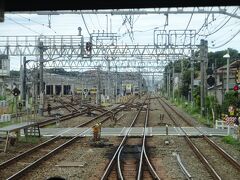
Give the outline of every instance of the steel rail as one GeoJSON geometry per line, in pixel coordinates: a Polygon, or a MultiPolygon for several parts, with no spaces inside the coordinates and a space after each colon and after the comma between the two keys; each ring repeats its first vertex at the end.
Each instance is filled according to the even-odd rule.
{"type": "MultiPolygon", "coordinates": [[[[111,171],[111,170],[116,162],[116,159],[118,155],[120,150],[125,143],[130,132],[131,128],[135,123],[145,103],[146,99],[145,100],[144,102],[135,116],[132,122],[129,127],[128,131],[126,133],[117,149],[114,154],[112,158],[108,164],[108,165],[105,170],[101,178],[101,180],[106,180],[108,177],[111,171]]],[[[120,165],[120,162],[119,163],[120,165]]]]}
{"type": "MultiPolygon", "coordinates": [[[[75,112],[64,115],[60,117],[59,121],[64,121],[75,117],[80,116],[87,113],[87,111],[86,111],[87,109],[85,109],[81,112],[75,112]]],[[[40,127],[44,127],[49,125],[52,124],[56,123],[57,119],[55,118],[50,118],[52,119],[48,119],[37,123],[39,126],[40,127]]]]}
{"type": "Polygon", "coordinates": [[[188,180],[192,180],[192,176],[191,175],[184,166],[182,162],[179,154],[177,153],[173,154],[176,156],[178,163],[182,170],[188,180]]]}
{"type": "Polygon", "coordinates": [[[208,171],[214,179],[221,180],[221,177],[220,176],[213,167],[208,161],[203,154],[194,144],[190,139],[187,134],[185,130],[180,127],[180,129],[184,132],[185,136],[184,137],[187,142],[192,149],[200,160],[207,168],[208,171]]]}
{"type": "MultiPolygon", "coordinates": [[[[26,156],[38,149],[48,145],[50,143],[56,140],[62,136],[63,134],[68,132],[72,130],[70,129],[67,130],[58,134],[54,137],[34,147],[14,157],[0,164],[0,169],[4,168],[5,167],[10,164],[14,163],[17,160],[21,159],[21,158],[26,156]]],[[[81,127],[84,126],[89,123],[96,120],[97,119],[109,113],[110,112],[106,112],[98,116],[93,118],[90,120],[79,125],[74,127],[75,128],[81,127]]],[[[120,109],[121,110],[117,110],[117,112],[115,113],[117,113],[122,110],[120,109]]],[[[107,117],[109,118],[112,116],[107,117]]],[[[124,106],[123,108],[125,108],[124,106]]]]}
{"type": "MultiPolygon", "coordinates": [[[[180,128],[183,132],[184,133],[184,137],[187,142],[192,149],[193,151],[200,160],[205,166],[207,170],[211,175],[214,179],[220,180],[221,178],[212,166],[207,160],[202,153],[194,144],[190,139],[187,134],[183,129],[179,125],[172,116],[166,109],[164,105],[161,103],[159,99],[158,100],[158,101],[162,106],[168,115],[169,117],[174,123],[177,127],[180,127],[180,128]]],[[[170,107],[167,103],[162,100],[163,102],[175,112],[177,112],[172,108],[170,107]]]]}
{"type": "MultiPolygon", "coordinates": [[[[54,149],[44,156],[43,156],[27,166],[7,179],[7,180],[14,179],[18,179],[24,175],[28,170],[34,167],[40,163],[44,160],[48,158],[55,153],[59,151],[69,145],[76,141],[79,137],[81,137],[93,127],[91,127],[77,134],[71,139],[63,144],[54,149]]],[[[92,119],[96,120],[94,119],[99,118],[109,113],[110,112],[106,112],[92,119]]],[[[113,116],[110,115],[100,122],[102,123],[113,116]]],[[[118,109],[115,113],[118,113],[120,111],[126,107],[123,107],[122,109],[118,109]]],[[[62,132],[61,135],[64,133],[68,132],[69,130],[62,132]]],[[[115,110],[118,106],[114,108],[115,110]]],[[[60,136],[59,134],[58,138],[60,136]]],[[[120,104],[119,106],[121,106],[120,104]]]]}
{"type": "Polygon", "coordinates": [[[119,151],[118,155],[117,164],[117,168],[118,174],[117,172],[118,176],[118,180],[119,179],[123,180],[124,178],[122,173],[120,160],[122,149],[125,147],[123,146],[122,146],[119,151]]]}
{"type": "Polygon", "coordinates": [[[181,117],[182,121],[183,120],[187,123],[189,123],[189,125],[194,127],[196,130],[202,134],[203,134],[203,137],[208,143],[209,144],[217,151],[228,161],[237,169],[240,171],[240,163],[238,162],[225,151],[219,146],[215,143],[209,138],[205,135],[205,133],[198,128],[197,128],[191,123],[187,121],[185,121],[185,118],[178,112],[176,111],[170,106],[165,102],[167,106],[173,110],[177,115],[181,117]]]}
{"type": "MultiPolygon", "coordinates": [[[[19,171],[10,177],[6,179],[9,180],[16,180],[22,177],[27,171],[36,166],[40,163],[48,158],[55,153],[66,147],[72,143],[74,143],[78,138],[83,136],[87,131],[91,130],[91,127],[79,133],[74,137],[63,144],[54,149],[45,155],[35,161],[19,171]]],[[[110,117],[105,118],[107,119],[110,117]]]]}
{"type": "Polygon", "coordinates": [[[160,180],[160,179],[157,174],[152,165],[150,162],[145,149],[146,135],[146,130],[148,123],[149,118],[149,114],[150,98],[149,101],[147,105],[147,109],[145,119],[143,134],[142,147],[140,158],[139,165],[138,169],[137,180],[141,180],[142,178],[142,173],[143,175],[142,168],[143,162],[143,158],[145,158],[145,162],[146,162],[151,175],[152,175],[153,179],[160,180]]]}

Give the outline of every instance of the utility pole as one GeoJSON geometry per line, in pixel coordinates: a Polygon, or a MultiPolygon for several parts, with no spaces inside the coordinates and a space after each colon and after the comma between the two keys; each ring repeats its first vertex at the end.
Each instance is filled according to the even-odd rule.
{"type": "MultiPolygon", "coordinates": [[[[183,63],[184,57],[182,57],[181,62],[181,85],[183,88],[183,79],[184,77],[183,73],[184,67],[183,69],[184,64],[183,63]]],[[[181,99],[183,99],[183,96],[181,94],[181,99]]]]}
{"type": "Polygon", "coordinates": [[[109,101],[110,99],[110,91],[111,93],[110,88],[110,61],[111,60],[107,59],[107,66],[108,70],[107,77],[108,75],[107,80],[107,94],[109,101]]]}
{"type": "Polygon", "coordinates": [[[108,33],[108,15],[106,15],[106,33],[108,33]]]}
{"type": "Polygon", "coordinates": [[[226,92],[230,91],[229,90],[229,61],[230,61],[229,48],[227,51],[227,54],[223,56],[223,58],[227,58],[227,73],[226,86],[226,92]]]}
{"type": "MultiPolygon", "coordinates": [[[[227,59],[227,77],[226,88],[226,92],[230,91],[229,90],[229,63],[230,55],[227,59]]],[[[229,48],[228,50],[228,55],[229,53],[229,48]]]]}
{"type": "Polygon", "coordinates": [[[205,40],[201,39],[200,46],[200,68],[201,76],[200,89],[201,105],[201,116],[205,115],[204,114],[205,100],[204,93],[205,95],[204,90],[205,88],[204,87],[205,83],[204,82],[205,77],[204,79],[204,57],[203,59],[204,53],[204,41],[205,40]]]}
{"type": "Polygon", "coordinates": [[[174,63],[173,61],[172,75],[172,89],[173,101],[175,97],[175,91],[174,93],[175,86],[174,82],[175,74],[175,68],[174,63]]]}
{"type": "Polygon", "coordinates": [[[154,92],[154,82],[155,84],[154,80],[155,82],[154,78],[154,74],[153,72],[152,79],[152,89],[154,92]]]}
{"type": "Polygon", "coordinates": [[[166,93],[168,97],[168,70],[167,68],[165,76],[166,78],[166,93]]]}
{"type": "Polygon", "coordinates": [[[115,100],[117,104],[117,94],[118,90],[117,92],[118,86],[118,78],[117,65],[116,67],[116,80],[115,89],[116,87],[115,92],[115,100]]]}
{"type": "Polygon", "coordinates": [[[139,92],[141,96],[142,93],[142,79],[140,65],[138,70],[139,72],[139,92]]]}
{"type": "Polygon", "coordinates": [[[206,41],[202,39],[201,38],[200,47],[200,55],[201,67],[200,65],[201,69],[200,68],[201,72],[201,84],[200,89],[201,87],[200,91],[201,99],[201,115],[204,116],[206,111],[205,108],[205,100],[207,93],[206,76],[206,72],[207,56],[207,41],[206,41]]]}
{"type": "Polygon", "coordinates": [[[170,86],[171,80],[170,82],[171,77],[171,73],[169,72],[171,72],[169,68],[168,71],[168,98],[170,98],[170,86]]]}
{"type": "Polygon", "coordinates": [[[194,101],[193,96],[194,82],[194,50],[191,50],[191,55],[190,59],[191,67],[191,100],[192,106],[194,101]]]}
{"type": "Polygon", "coordinates": [[[207,73],[206,71],[208,67],[208,41],[205,40],[204,43],[204,79],[205,77],[204,81],[205,85],[204,84],[205,89],[204,94],[205,92],[205,99],[208,95],[208,91],[207,78],[207,73]]]}
{"type": "Polygon", "coordinates": [[[22,92],[23,106],[24,108],[26,105],[26,92],[27,94],[26,90],[27,92],[26,81],[26,66],[27,60],[26,62],[26,58],[24,55],[23,62],[23,70],[22,85],[22,92]]]}
{"type": "Polygon", "coordinates": [[[39,45],[40,57],[39,61],[40,67],[39,66],[40,70],[40,88],[39,86],[40,90],[40,97],[39,112],[42,117],[43,116],[44,102],[44,90],[43,75],[43,63],[44,59],[43,58],[43,54],[44,50],[43,43],[42,41],[39,41],[39,45]]]}
{"type": "Polygon", "coordinates": [[[98,78],[97,76],[98,80],[98,86],[97,89],[98,87],[97,92],[97,105],[101,105],[101,82],[100,75],[100,71],[99,66],[97,70],[97,74],[98,78]]]}

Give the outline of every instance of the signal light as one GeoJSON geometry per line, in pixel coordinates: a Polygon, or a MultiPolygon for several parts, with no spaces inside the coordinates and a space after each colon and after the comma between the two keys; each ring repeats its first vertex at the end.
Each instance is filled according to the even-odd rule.
{"type": "Polygon", "coordinates": [[[238,85],[234,85],[233,89],[234,91],[238,91],[239,90],[239,86],[238,85]]]}
{"type": "Polygon", "coordinates": [[[209,86],[213,86],[215,83],[215,78],[210,75],[207,80],[207,83],[209,86]]]}
{"type": "Polygon", "coordinates": [[[20,94],[20,90],[19,89],[15,87],[12,91],[12,93],[14,96],[18,96],[20,94]]]}

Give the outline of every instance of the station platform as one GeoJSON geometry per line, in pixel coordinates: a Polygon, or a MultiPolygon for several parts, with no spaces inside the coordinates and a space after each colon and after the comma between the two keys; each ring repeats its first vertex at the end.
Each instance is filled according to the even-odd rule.
{"type": "Polygon", "coordinates": [[[14,124],[0,128],[0,142],[3,142],[0,147],[0,151],[6,152],[8,147],[9,142],[11,138],[18,138],[20,135],[23,136],[27,137],[31,135],[32,136],[36,136],[40,137],[40,130],[39,125],[35,122],[24,122],[20,123],[14,124]]]}
{"type": "Polygon", "coordinates": [[[4,127],[0,128],[0,132],[10,132],[15,131],[26,128],[37,125],[37,123],[33,122],[23,122],[21,123],[14,124],[4,127]]]}
{"type": "MultiPolygon", "coordinates": [[[[86,128],[41,128],[40,131],[41,131],[41,135],[47,137],[52,137],[60,135],[60,136],[65,137],[70,137],[78,135],[79,136],[92,136],[92,129],[86,128]]],[[[102,128],[101,132],[101,136],[122,136],[126,135],[129,130],[129,132],[129,136],[142,136],[143,134],[143,128],[141,127],[134,127],[130,129],[125,127],[123,128],[102,128]]],[[[203,127],[198,127],[198,128],[201,132],[201,133],[194,128],[192,127],[182,127],[187,134],[187,135],[192,136],[200,136],[204,134],[208,136],[226,136],[229,130],[225,129],[218,129],[203,127]]],[[[165,136],[166,134],[166,127],[148,127],[145,133],[147,137],[148,136],[165,136]]],[[[184,132],[178,127],[168,127],[168,135],[171,136],[183,136],[184,132]]],[[[229,132],[232,133],[234,132],[229,132]]]]}

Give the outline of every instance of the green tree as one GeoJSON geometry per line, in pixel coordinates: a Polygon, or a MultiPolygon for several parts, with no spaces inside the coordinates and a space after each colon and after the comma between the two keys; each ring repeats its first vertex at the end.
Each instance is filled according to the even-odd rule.
{"type": "Polygon", "coordinates": [[[229,112],[228,111],[228,107],[231,105],[236,106],[234,107],[238,107],[239,103],[240,99],[239,101],[238,94],[238,92],[233,91],[229,91],[229,92],[225,94],[224,99],[224,101],[222,105],[221,111],[225,113],[229,112]]]}

